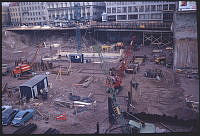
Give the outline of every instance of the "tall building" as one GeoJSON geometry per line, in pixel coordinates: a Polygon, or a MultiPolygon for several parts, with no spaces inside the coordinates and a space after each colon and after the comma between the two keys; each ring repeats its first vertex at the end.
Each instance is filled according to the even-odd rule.
{"type": "Polygon", "coordinates": [[[48,23],[49,18],[48,17],[48,13],[47,9],[46,2],[19,2],[19,4],[21,11],[21,22],[22,24],[31,25],[47,25],[48,23]]]}
{"type": "Polygon", "coordinates": [[[48,13],[47,9],[46,4],[45,2],[11,2],[9,6],[9,10],[11,18],[11,21],[12,25],[16,26],[21,25],[43,25],[48,24],[48,13]]]}
{"type": "Polygon", "coordinates": [[[11,21],[10,20],[9,7],[8,5],[3,5],[2,3],[2,26],[6,26],[10,25],[11,21]]]}
{"type": "Polygon", "coordinates": [[[19,26],[21,23],[21,14],[19,4],[19,2],[13,2],[9,4],[9,10],[11,21],[11,25],[15,26],[19,26]]]}
{"type": "Polygon", "coordinates": [[[153,1],[137,2],[133,2],[129,1],[131,2],[106,2],[106,11],[108,19],[108,21],[145,21],[149,20],[156,21],[172,21],[173,19],[173,12],[175,9],[175,2],[163,1],[153,1]]]}
{"type": "Polygon", "coordinates": [[[78,8],[78,13],[81,19],[96,20],[101,19],[101,15],[105,10],[105,3],[103,2],[47,2],[47,5],[49,17],[51,23],[62,22],[62,21],[60,20],[65,20],[64,23],[67,20],[71,20],[75,19],[75,6],[79,7],[78,8]],[[61,21],[58,21],[59,20],[61,21]]]}

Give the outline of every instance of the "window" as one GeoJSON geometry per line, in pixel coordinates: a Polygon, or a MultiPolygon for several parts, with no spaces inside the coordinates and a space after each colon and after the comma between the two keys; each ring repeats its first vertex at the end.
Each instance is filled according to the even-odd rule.
{"type": "Polygon", "coordinates": [[[147,19],[151,18],[150,17],[150,14],[145,14],[144,18],[147,19]]]}
{"type": "Polygon", "coordinates": [[[43,17],[43,21],[44,20],[47,18],[43,17]]]}
{"type": "Polygon", "coordinates": [[[166,4],[164,5],[163,6],[163,10],[168,10],[168,5],[166,4]]]}
{"type": "Polygon", "coordinates": [[[161,14],[157,13],[153,14],[151,14],[151,19],[161,19],[161,14]]]}
{"type": "Polygon", "coordinates": [[[151,11],[156,11],[156,5],[151,5],[151,11]]]}
{"type": "Polygon", "coordinates": [[[163,20],[166,21],[173,21],[173,14],[171,13],[164,13],[163,16],[163,20]]]}
{"type": "Polygon", "coordinates": [[[132,7],[130,5],[128,8],[128,13],[131,13],[132,11],[132,7]]]}
{"type": "Polygon", "coordinates": [[[144,19],[145,15],[144,14],[140,14],[139,17],[139,19],[144,19]]]}
{"type": "Polygon", "coordinates": [[[140,6],[139,8],[139,12],[144,12],[144,6],[140,6]]]}
{"type": "Polygon", "coordinates": [[[121,7],[117,7],[117,13],[121,13],[121,7]]]}
{"type": "Polygon", "coordinates": [[[150,10],[150,5],[145,5],[145,12],[149,12],[150,10]]]}
{"type": "Polygon", "coordinates": [[[117,20],[126,20],[127,18],[127,16],[125,15],[118,15],[117,18],[117,20]]]}
{"type": "Polygon", "coordinates": [[[131,14],[133,15],[128,15],[128,20],[137,19],[138,19],[138,15],[136,14],[131,14]]]}
{"type": "Polygon", "coordinates": [[[116,13],[116,7],[113,7],[112,9],[112,13],[116,13]]]}
{"type": "Polygon", "coordinates": [[[35,16],[35,12],[33,12],[33,16],[35,16]]]}
{"type": "Polygon", "coordinates": [[[107,13],[111,13],[111,8],[107,8],[107,13]]]}
{"type": "Polygon", "coordinates": [[[122,7],[122,13],[127,13],[127,7],[122,7]]]}
{"type": "Polygon", "coordinates": [[[90,16],[90,12],[88,12],[87,14],[88,18],[90,16]]]}
{"type": "Polygon", "coordinates": [[[173,10],[174,12],[175,8],[175,4],[169,4],[169,10],[173,10]]]}
{"type": "Polygon", "coordinates": [[[23,118],[30,113],[28,112],[27,112],[23,115],[22,119],[23,118]]]}
{"type": "Polygon", "coordinates": [[[162,5],[157,5],[157,11],[162,11],[162,5]]]}
{"type": "Polygon", "coordinates": [[[134,9],[131,11],[135,12],[138,12],[138,7],[136,6],[131,7],[134,9]]]}

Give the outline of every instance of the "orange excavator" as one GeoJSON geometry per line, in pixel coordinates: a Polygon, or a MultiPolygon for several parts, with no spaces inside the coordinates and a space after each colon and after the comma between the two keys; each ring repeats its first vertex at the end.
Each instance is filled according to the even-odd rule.
{"type": "Polygon", "coordinates": [[[27,63],[23,64],[23,62],[18,64],[19,65],[15,67],[12,71],[12,72],[15,78],[16,77],[20,77],[22,74],[27,73],[32,71],[32,67],[34,63],[34,61],[36,58],[40,49],[44,44],[44,43],[41,45],[37,46],[37,48],[33,58],[31,62],[33,63],[29,64],[25,64],[27,63]]]}

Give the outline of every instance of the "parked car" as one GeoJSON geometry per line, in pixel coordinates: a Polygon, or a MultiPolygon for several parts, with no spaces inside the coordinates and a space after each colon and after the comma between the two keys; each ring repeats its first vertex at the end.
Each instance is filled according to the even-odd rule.
{"type": "Polygon", "coordinates": [[[21,126],[25,124],[25,122],[29,121],[33,116],[35,112],[36,111],[32,109],[28,109],[26,110],[22,110],[17,113],[12,121],[12,124],[10,125],[17,126],[21,126]]]}
{"type": "Polygon", "coordinates": [[[18,109],[9,109],[5,111],[2,115],[2,125],[9,125],[14,118],[15,116],[19,111],[18,109]]]}
{"type": "Polygon", "coordinates": [[[5,112],[10,109],[12,109],[12,106],[2,106],[2,116],[4,113],[5,112]]]}

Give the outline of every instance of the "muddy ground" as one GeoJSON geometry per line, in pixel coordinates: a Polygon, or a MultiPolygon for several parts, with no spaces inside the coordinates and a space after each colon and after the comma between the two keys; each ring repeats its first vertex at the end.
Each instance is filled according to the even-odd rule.
{"type": "MultiPolygon", "coordinates": [[[[13,97],[8,97],[8,92],[3,92],[2,97],[2,105],[11,105],[15,108],[23,109],[34,108],[40,111],[43,115],[48,114],[53,115],[47,120],[41,119],[40,114],[35,114],[33,118],[27,123],[33,123],[37,124],[37,129],[32,133],[37,134],[44,133],[49,127],[54,128],[65,134],[71,134],[96,133],[96,123],[99,122],[100,126],[100,133],[104,133],[107,128],[109,127],[108,116],[107,97],[110,95],[105,92],[105,75],[99,74],[100,68],[100,64],[88,63],[84,63],[78,64],[72,63],[72,73],[69,75],[63,75],[56,79],[56,74],[48,74],[48,80],[51,85],[52,82],[52,88],[49,87],[48,100],[44,101],[40,98],[29,102],[23,105],[16,104],[19,100],[19,92],[14,93],[13,97]],[[74,109],[67,108],[55,105],[54,101],[59,98],[66,101],[69,101],[68,96],[72,89],[74,94],[85,98],[92,92],[92,98],[97,102],[95,107],[94,107],[89,110],[81,112],[76,115],[73,115],[74,109]],[[74,85],[86,76],[91,76],[91,75],[95,76],[93,82],[86,88],[74,85]],[[65,120],[56,120],[54,116],[66,113],[67,119],[65,120]],[[79,72],[85,69],[90,69],[89,74],[79,72]]],[[[145,63],[140,66],[140,71],[135,75],[125,74],[122,85],[123,89],[118,96],[127,96],[130,89],[130,82],[133,77],[139,84],[138,90],[133,91],[133,97],[135,109],[131,111],[136,112],[145,112],[147,113],[173,116],[177,115],[180,118],[184,119],[197,118],[197,113],[196,113],[186,106],[185,98],[188,94],[193,96],[192,100],[197,101],[199,94],[198,90],[199,86],[199,81],[196,79],[188,79],[179,74],[175,73],[172,69],[159,65],[157,65],[150,61],[152,49],[151,47],[142,47],[140,51],[135,52],[136,55],[146,55],[150,58],[145,63]],[[157,68],[162,69],[164,76],[160,81],[144,77],[144,71],[150,68],[157,68]]],[[[24,53],[18,56],[32,56],[36,48],[27,46],[23,48],[13,48],[3,47],[3,54],[2,58],[3,62],[14,66],[14,55],[11,51],[18,50],[22,50],[24,53]],[[8,56],[12,56],[13,60],[9,60],[8,56]]],[[[8,83],[8,87],[17,87],[28,80],[18,80],[9,75],[2,77],[2,84],[8,83]]],[[[3,134],[10,134],[19,128],[10,125],[8,126],[3,126],[3,134]]],[[[121,109],[126,111],[126,100],[122,97],[117,97],[117,100],[120,105],[121,109]]],[[[189,131],[191,128],[181,128],[174,126],[169,126],[177,131],[189,131]]],[[[69,62],[66,61],[62,62],[55,62],[52,64],[57,65],[61,64],[64,66],[69,66],[69,62]]],[[[45,48],[41,50],[41,55],[48,54],[49,49],[45,48]]],[[[108,67],[116,66],[118,63],[109,63],[108,67]]],[[[36,74],[43,74],[48,71],[37,71],[36,74]]],[[[55,48],[53,53],[56,53],[57,48],[55,48]]]]}

